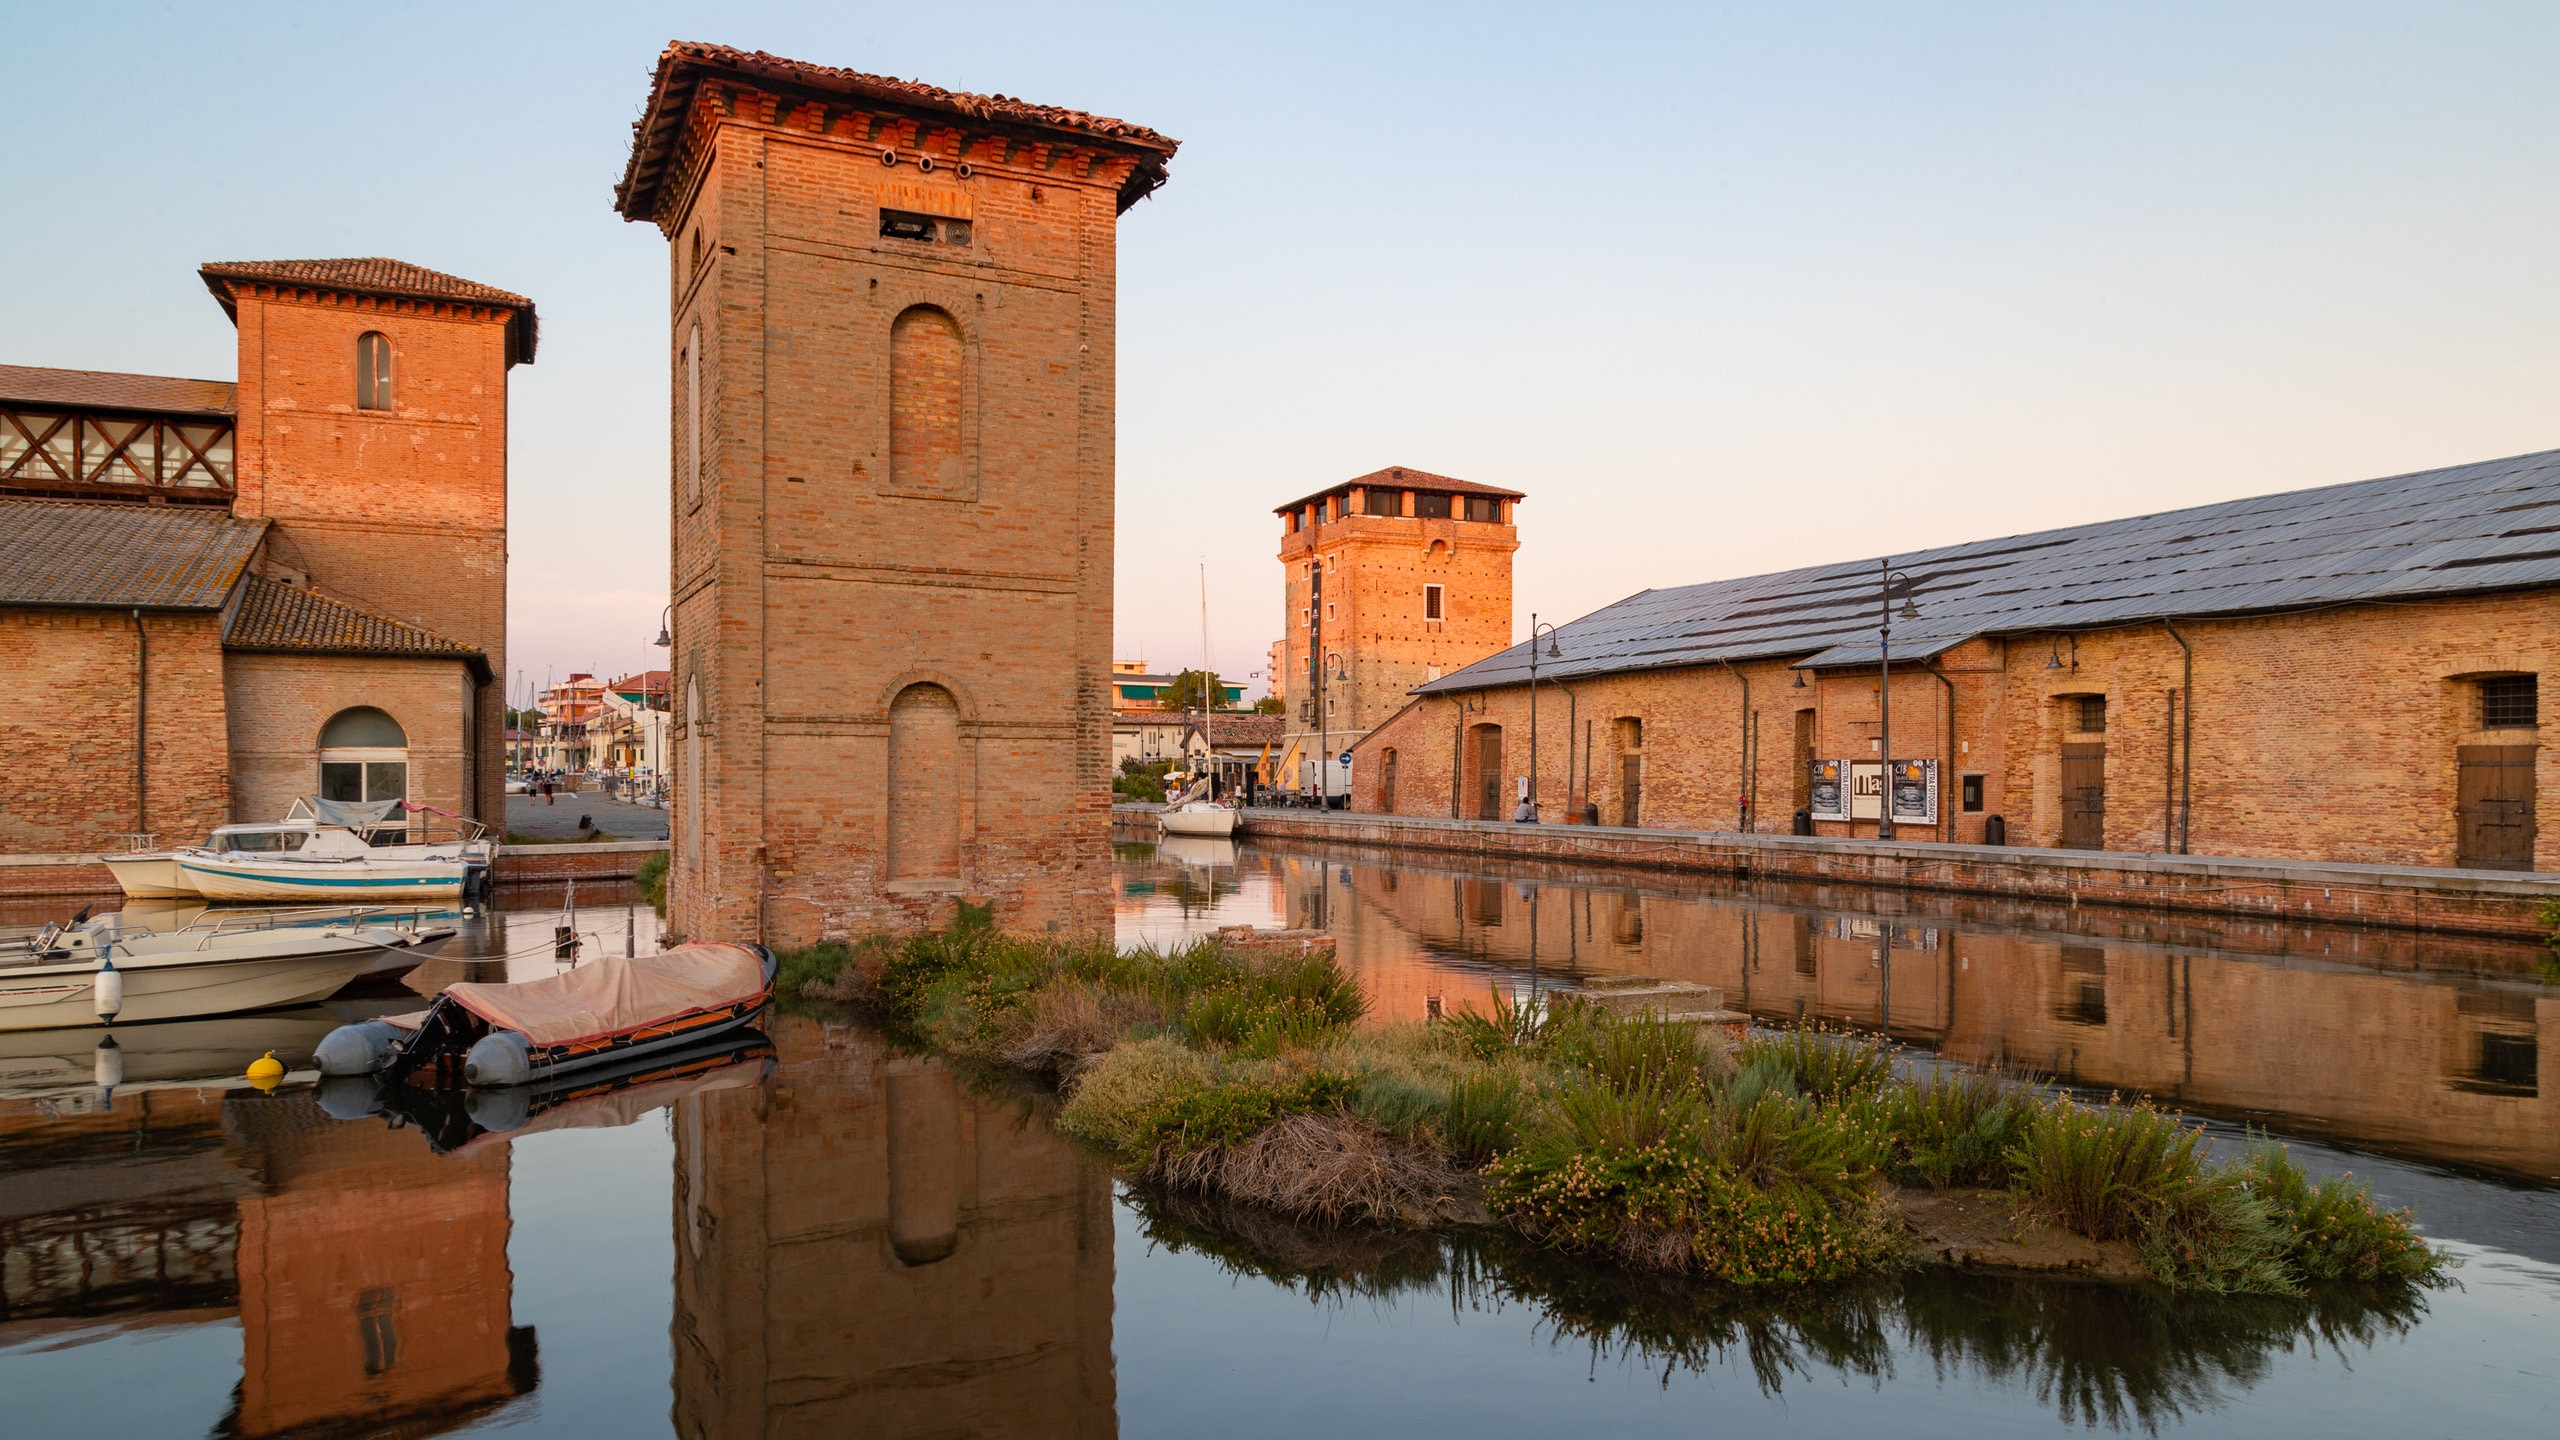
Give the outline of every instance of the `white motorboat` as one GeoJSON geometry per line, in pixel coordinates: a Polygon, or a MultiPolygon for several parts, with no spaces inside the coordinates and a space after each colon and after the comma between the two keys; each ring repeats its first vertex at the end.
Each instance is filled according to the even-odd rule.
{"type": "Polygon", "coordinates": [[[46,926],[31,935],[0,942],[0,1032],[203,1017],[317,1002],[378,965],[386,951],[424,958],[455,935],[454,926],[428,924],[412,913],[353,908],[333,923],[288,923],[272,915],[247,917],[217,912],[179,930],[159,931],[127,923],[121,914],[46,926]]]}
{"type": "Polygon", "coordinates": [[[488,873],[492,850],[485,826],[463,819],[463,834],[415,843],[373,843],[395,801],[361,805],[297,799],[283,822],[223,825],[202,846],[166,851],[142,851],[101,857],[129,898],[323,903],[365,900],[459,900],[488,873]]]}
{"type": "Polygon", "coordinates": [[[1226,838],[1235,834],[1238,822],[1237,811],[1227,806],[1206,800],[1194,800],[1169,807],[1157,815],[1160,833],[1166,836],[1186,836],[1226,838]]]}

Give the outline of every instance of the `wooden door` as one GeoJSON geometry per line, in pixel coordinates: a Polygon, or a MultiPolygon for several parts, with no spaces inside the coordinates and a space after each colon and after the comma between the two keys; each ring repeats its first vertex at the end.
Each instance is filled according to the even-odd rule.
{"type": "Polygon", "coordinates": [[[1500,821],[1508,818],[1503,805],[1502,782],[1503,746],[1501,729],[1495,725],[1478,728],[1478,746],[1477,763],[1479,787],[1479,819],[1489,821],[1500,821]]]}
{"type": "Polygon", "coordinates": [[[1794,762],[1793,811],[1809,811],[1811,796],[1811,768],[1814,758],[1814,712],[1808,709],[1794,712],[1794,762]]]}
{"type": "Polygon", "coordinates": [[[1390,750],[1385,753],[1381,766],[1381,795],[1380,808],[1382,813],[1396,814],[1396,796],[1398,756],[1396,751],[1390,750]]]}
{"type": "Polygon", "coordinates": [[[2532,870],[2536,831],[2535,746],[2462,746],[2458,753],[2458,865],[2469,868],[2532,870]]]}
{"type": "Polygon", "coordinates": [[[1640,823],[1643,759],[1639,753],[1622,756],[1620,789],[1621,811],[1619,824],[1626,827],[1637,827],[1640,823]]]}
{"type": "Polygon", "coordinates": [[[2104,780],[2105,744],[2101,742],[2076,742],[2062,745],[2061,782],[2063,805],[2062,847],[2099,850],[2104,849],[2105,784],[2104,780]]]}

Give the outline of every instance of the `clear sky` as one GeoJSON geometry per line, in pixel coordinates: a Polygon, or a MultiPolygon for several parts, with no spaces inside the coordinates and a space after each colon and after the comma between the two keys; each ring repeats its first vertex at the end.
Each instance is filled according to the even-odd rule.
{"type": "Polygon", "coordinates": [[[1182,139],[1170,186],[1122,220],[1118,584],[1119,653],[1187,664],[1198,651],[1198,565],[1208,563],[1214,662],[1233,679],[1258,669],[1282,622],[1274,504],[1386,464],[1404,464],[1525,490],[1515,623],[1577,615],[1635,591],[2558,446],[2560,6],[2240,3],[1570,6],[432,5],[0,4],[0,136],[11,192],[0,234],[0,362],[230,377],[234,334],[193,273],[200,261],[389,254],[531,295],[543,314],[541,359],[513,379],[512,665],[532,674],[648,665],[667,582],[664,243],[608,207],[657,52],[678,35],[1118,115],[1182,139]]]}

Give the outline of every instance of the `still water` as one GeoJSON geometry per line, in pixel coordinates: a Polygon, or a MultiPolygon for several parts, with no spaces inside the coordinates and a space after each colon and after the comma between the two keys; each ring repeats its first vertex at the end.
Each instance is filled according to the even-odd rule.
{"type": "MultiPolygon", "coordinates": [[[[1697,1433],[1750,1427],[1931,1436],[2105,1430],[2416,1435],[2540,1430],[2560,1361],[2560,1226],[2551,1104],[2538,1085],[2560,999],[2529,949],[2037,910],[1856,891],[1748,889],[1607,872],[1449,867],[1318,849],[1122,846],[1118,922],[1123,943],[1170,940],[1222,924],[1325,924],[1389,1018],[1621,972],[1704,980],[1757,1015],[1862,1025],[1957,1062],[1997,1061],[2079,1087],[2147,1090],[2232,1127],[2271,1129],[2317,1172],[2353,1168],[2463,1260],[2459,1286],[2402,1301],[2181,1302],[2092,1288],[1931,1276],[1800,1301],[1639,1284],[1487,1245],[1336,1236],[1150,1205],[1046,1125],[1041,1096],[982,1087],[825,1017],[777,1017],[767,1046],[624,1095],[566,1099],[511,1134],[333,1114],[301,1071],[270,1096],[232,1078],[267,1048],[297,1067],[340,1014],[380,1013],[450,981],[549,974],[558,895],[472,918],[458,946],[396,986],[303,1012],[120,1030],[123,1082],[98,1086],[90,1031],[0,1039],[0,1434],[146,1436],[524,1433],[699,1436],[1697,1433]]],[[[583,892],[570,923],[591,953],[654,948],[651,912],[625,891],[583,892]]]]}

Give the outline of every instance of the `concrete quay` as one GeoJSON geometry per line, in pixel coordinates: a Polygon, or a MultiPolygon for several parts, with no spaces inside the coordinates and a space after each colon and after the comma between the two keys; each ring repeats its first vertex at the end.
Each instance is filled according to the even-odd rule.
{"type": "MultiPolygon", "coordinates": [[[[1379,849],[1985,895],[2027,902],[2096,905],[2524,939],[2543,937],[2537,911],[2560,896],[2560,874],[2343,864],[2234,857],[2051,849],[1569,825],[1532,825],[1258,807],[1245,812],[1241,834],[1379,849]]],[[[1114,806],[1115,823],[1151,826],[1154,806],[1114,806]]]]}
{"type": "MultiPolygon", "coordinates": [[[[662,840],[499,846],[493,860],[497,885],[559,883],[566,880],[628,881],[650,854],[667,852],[669,841],[662,840]]],[[[119,888],[112,873],[95,853],[0,855],[0,899],[20,897],[113,895],[119,888]]]]}

